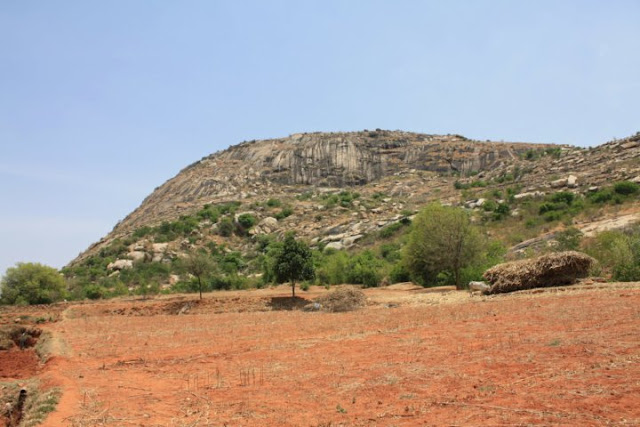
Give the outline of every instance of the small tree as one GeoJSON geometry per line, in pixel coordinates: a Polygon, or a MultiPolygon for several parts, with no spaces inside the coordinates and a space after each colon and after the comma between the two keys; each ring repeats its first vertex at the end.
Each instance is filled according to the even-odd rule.
{"type": "Polygon", "coordinates": [[[0,302],[4,304],[47,304],[62,300],[66,295],[66,283],[64,279],[55,268],[50,267],[37,263],[17,263],[15,267],[8,268],[0,284],[1,291],[0,302]]]}
{"type": "Polygon", "coordinates": [[[200,300],[202,300],[202,280],[213,272],[214,266],[212,259],[205,253],[197,252],[199,253],[191,254],[186,258],[185,265],[186,271],[197,278],[200,300]]]}
{"type": "Polygon", "coordinates": [[[439,273],[450,274],[457,289],[462,289],[461,276],[461,270],[470,265],[477,259],[481,248],[481,241],[480,234],[472,225],[466,212],[459,208],[446,207],[433,202],[418,214],[413,223],[413,227],[403,253],[403,261],[412,276],[424,285],[436,284],[439,273]]]}
{"type": "Polygon", "coordinates": [[[292,297],[295,297],[295,285],[297,281],[313,278],[315,274],[311,250],[304,242],[296,240],[293,233],[287,233],[282,246],[276,249],[273,255],[273,261],[272,265],[274,278],[277,283],[291,282],[292,291],[292,297]]]}

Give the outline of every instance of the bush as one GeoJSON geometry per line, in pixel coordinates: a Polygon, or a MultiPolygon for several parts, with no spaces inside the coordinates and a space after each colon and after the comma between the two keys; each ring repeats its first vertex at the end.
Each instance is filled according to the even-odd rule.
{"type": "Polygon", "coordinates": [[[287,206],[288,207],[285,207],[279,212],[275,215],[275,218],[279,221],[292,215],[294,211],[293,210],[291,207],[287,206]]]}
{"type": "Polygon", "coordinates": [[[636,194],[640,191],[640,186],[636,183],[629,181],[622,181],[614,184],[614,192],[624,196],[636,194]]]}
{"type": "Polygon", "coordinates": [[[95,300],[104,298],[107,293],[106,289],[104,287],[94,284],[92,284],[84,288],[85,296],[90,299],[95,300]]]}
{"type": "Polygon", "coordinates": [[[640,280],[640,228],[637,226],[627,232],[615,231],[606,231],[599,234],[593,239],[587,243],[585,251],[598,260],[605,273],[610,275],[613,280],[622,281],[636,281],[640,280]]]}
{"type": "Polygon", "coordinates": [[[238,218],[238,222],[241,227],[245,230],[249,229],[255,225],[257,221],[255,217],[252,214],[247,213],[240,215],[238,218]]]}
{"type": "Polygon", "coordinates": [[[333,285],[342,284],[347,282],[346,272],[349,261],[349,257],[345,251],[337,251],[327,255],[322,266],[319,269],[318,278],[320,283],[333,285]]]}
{"type": "Polygon", "coordinates": [[[409,271],[403,262],[398,262],[394,264],[389,274],[389,279],[391,283],[407,282],[411,280],[411,276],[409,271]]]}
{"type": "Polygon", "coordinates": [[[397,233],[403,226],[403,224],[399,222],[397,222],[386,226],[379,231],[379,237],[385,239],[390,237],[397,233]]]}
{"type": "Polygon", "coordinates": [[[282,202],[278,199],[271,198],[267,200],[266,205],[269,207],[280,207],[282,204],[282,202]]]}
{"type": "Polygon", "coordinates": [[[226,237],[227,237],[231,236],[234,230],[234,226],[232,220],[228,217],[226,217],[221,220],[220,221],[218,225],[218,232],[221,236],[226,237]]]}
{"type": "Polygon", "coordinates": [[[581,231],[574,227],[570,227],[556,234],[555,238],[558,242],[557,250],[560,251],[574,250],[574,251],[579,249],[581,240],[583,235],[581,231]]]}
{"type": "Polygon", "coordinates": [[[349,261],[346,273],[346,282],[352,284],[362,284],[366,287],[374,287],[378,286],[381,280],[380,270],[382,266],[381,261],[377,259],[371,251],[366,250],[354,256],[349,261]]]}
{"type": "Polygon", "coordinates": [[[19,263],[14,267],[7,268],[5,275],[0,282],[1,295],[0,298],[0,303],[7,304],[49,304],[64,299],[67,293],[65,280],[56,269],[37,263],[19,263]]]}
{"type": "Polygon", "coordinates": [[[610,189],[603,189],[605,190],[600,190],[596,192],[592,193],[587,196],[590,201],[594,203],[601,204],[607,203],[608,202],[612,200],[614,194],[613,193],[610,189]]]}
{"type": "Polygon", "coordinates": [[[566,205],[571,205],[574,200],[575,200],[576,196],[576,195],[570,192],[564,191],[560,192],[558,192],[551,195],[551,201],[555,203],[566,203],[566,205]]]}

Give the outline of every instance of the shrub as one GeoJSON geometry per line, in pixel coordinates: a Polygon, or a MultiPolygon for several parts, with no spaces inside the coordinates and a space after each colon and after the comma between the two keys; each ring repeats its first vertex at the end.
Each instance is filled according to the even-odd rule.
{"type": "Polygon", "coordinates": [[[385,239],[391,237],[403,227],[403,223],[397,222],[386,226],[379,231],[379,237],[385,239]]]}
{"type": "Polygon", "coordinates": [[[266,205],[269,207],[280,207],[282,204],[282,202],[278,199],[271,198],[267,200],[266,205]]]}
{"type": "Polygon", "coordinates": [[[637,226],[626,232],[616,231],[606,231],[599,234],[586,245],[586,251],[600,262],[601,267],[615,280],[622,281],[635,281],[640,280],[640,230],[637,226]]]}
{"type": "Polygon", "coordinates": [[[640,185],[634,182],[628,181],[622,181],[614,184],[614,192],[624,196],[636,194],[640,191],[640,185]]]}
{"type": "Polygon", "coordinates": [[[279,212],[275,215],[275,218],[280,221],[281,220],[290,216],[293,214],[293,210],[291,207],[287,206],[288,207],[285,207],[279,212]]]}
{"type": "Polygon", "coordinates": [[[222,236],[227,237],[231,236],[234,230],[234,226],[232,220],[228,217],[224,217],[218,224],[218,233],[222,236]]]}
{"type": "Polygon", "coordinates": [[[594,203],[601,204],[607,203],[608,202],[612,200],[614,194],[613,193],[610,189],[605,189],[592,193],[587,196],[590,201],[594,203]]]}
{"type": "Polygon", "coordinates": [[[398,262],[394,264],[389,274],[389,278],[392,283],[407,282],[411,280],[411,276],[409,271],[406,266],[403,262],[398,262]]]}
{"type": "Polygon", "coordinates": [[[94,300],[100,299],[104,298],[107,293],[106,289],[101,286],[94,284],[92,284],[84,288],[84,291],[87,298],[94,300]]]}
{"type": "Polygon", "coordinates": [[[580,246],[580,244],[583,234],[581,231],[574,227],[570,227],[558,233],[557,233],[555,237],[558,242],[557,251],[577,250],[580,246]]]}
{"type": "Polygon", "coordinates": [[[60,275],[56,269],[37,263],[17,263],[15,267],[11,267],[7,269],[5,275],[0,282],[0,302],[4,304],[49,304],[63,299],[66,295],[66,284],[64,278],[60,275]]]}
{"type": "Polygon", "coordinates": [[[510,208],[508,204],[504,203],[499,203],[494,210],[493,214],[493,218],[494,220],[498,220],[502,219],[508,215],[510,211],[510,208]]]}
{"type": "Polygon", "coordinates": [[[555,203],[566,203],[566,205],[571,205],[573,201],[574,201],[576,197],[573,193],[565,191],[561,191],[563,192],[558,192],[551,195],[551,201],[555,203]]]}
{"type": "Polygon", "coordinates": [[[551,211],[543,214],[543,217],[546,222],[551,222],[560,220],[562,217],[562,213],[557,211],[551,211]]]}
{"type": "Polygon", "coordinates": [[[346,273],[346,282],[353,284],[362,284],[366,287],[374,287],[378,286],[381,280],[380,270],[382,266],[381,261],[377,259],[371,251],[366,250],[354,256],[349,260],[346,273]]]}
{"type": "Polygon", "coordinates": [[[323,264],[319,269],[318,278],[321,284],[327,284],[334,285],[346,283],[347,279],[346,274],[349,261],[349,257],[345,251],[337,251],[326,256],[323,264]]]}
{"type": "Polygon", "coordinates": [[[246,230],[249,229],[255,225],[257,221],[255,217],[252,214],[247,213],[240,215],[238,218],[238,222],[241,227],[246,230]]]}

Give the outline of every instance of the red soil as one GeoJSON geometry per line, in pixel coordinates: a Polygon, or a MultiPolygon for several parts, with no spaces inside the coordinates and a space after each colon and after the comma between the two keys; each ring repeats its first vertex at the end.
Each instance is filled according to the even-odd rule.
{"type": "Polygon", "coordinates": [[[367,291],[373,305],[355,312],[334,314],[293,311],[244,311],[264,306],[258,302],[271,294],[261,291],[211,294],[183,315],[166,314],[166,305],[191,299],[99,303],[70,308],[62,321],[48,327],[70,346],[69,356],[53,358],[45,367],[47,384],[61,385],[64,393],[56,412],[51,414],[45,425],[181,426],[186,425],[452,425],[556,424],[569,425],[640,424],[640,287],[634,286],[587,290],[582,289],[479,298],[456,292],[440,295],[381,289],[367,291]]]}
{"type": "Polygon", "coordinates": [[[6,351],[0,351],[0,379],[20,379],[29,378],[35,375],[39,372],[39,368],[40,362],[33,349],[29,349],[21,350],[16,348],[6,351]]]}

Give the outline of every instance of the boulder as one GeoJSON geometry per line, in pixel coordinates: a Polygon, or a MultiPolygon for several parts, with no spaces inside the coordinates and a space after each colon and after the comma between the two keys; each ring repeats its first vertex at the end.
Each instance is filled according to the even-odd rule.
{"type": "Polygon", "coordinates": [[[573,175],[569,175],[569,176],[567,179],[567,187],[572,188],[576,188],[577,186],[577,177],[573,175]]]}
{"type": "Polygon", "coordinates": [[[117,260],[107,265],[107,270],[117,270],[117,271],[125,269],[129,269],[133,267],[133,261],[129,259],[117,259],[117,260]]]}
{"type": "Polygon", "coordinates": [[[135,262],[139,261],[143,261],[146,257],[146,253],[142,251],[132,251],[127,254],[128,258],[135,262]]]}
{"type": "Polygon", "coordinates": [[[354,245],[356,241],[362,238],[364,236],[360,234],[357,235],[351,236],[349,236],[342,240],[342,242],[345,248],[348,248],[354,245]]]}
{"type": "Polygon", "coordinates": [[[155,243],[153,244],[152,245],[152,251],[154,254],[165,253],[168,248],[169,243],[155,243]]]}
{"type": "Polygon", "coordinates": [[[344,245],[340,242],[339,241],[335,241],[327,244],[324,249],[326,250],[329,249],[340,250],[344,249],[344,245]]]}

